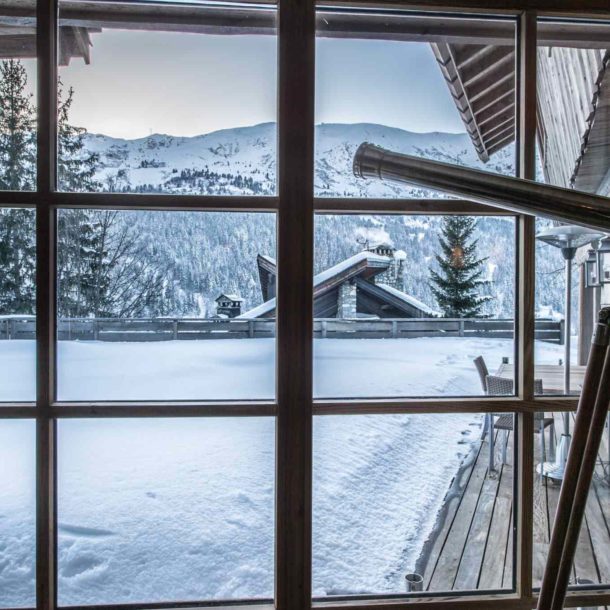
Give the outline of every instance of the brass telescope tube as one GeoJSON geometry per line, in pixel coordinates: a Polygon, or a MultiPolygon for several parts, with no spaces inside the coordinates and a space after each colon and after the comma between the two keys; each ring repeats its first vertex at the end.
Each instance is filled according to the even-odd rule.
{"type": "Polygon", "coordinates": [[[356,151],[353,162],[353,170],[356,177],[377,179],[425,187],[512,212],[544,217],[563,222],[589,227],[605,232],[610,232],[610,199],[573,190],[556,187],[516,178],[393,152],[372,144],[364,142],[356,151]]]}

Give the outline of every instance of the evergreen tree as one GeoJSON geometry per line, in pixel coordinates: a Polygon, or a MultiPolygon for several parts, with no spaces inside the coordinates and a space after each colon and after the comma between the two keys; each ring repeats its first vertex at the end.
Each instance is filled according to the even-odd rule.
{"type": "Polygon", "coordinates": [[[1,208],[0,213],[0,314],[18,314],[22,315],[35,313],[35,275],[36,271],[35,250],[35,211],[30,209],[1,208]]]}
{"type": "Polygon", "coordinates": [[[69,116],[74,97],[74,89],[70,87],[64,100],[60,81],[58,106],[57,163],[57,177],[59,190],[66,192],[92,192],[101,190],[101,184],[95,180],[95,175],[99,165],[99,154],[86,151],[85,142],[86,129],[70,125],[69,116]]]}
{"type": "Polygon", "coordinates": [[[26,92],[27,82],[27,74],[22,64],[17,60],[5,60],[0,63],[0,189],[17,191],[24,190],[33,190],[35,186],[36,150],[35,143],[35,115],[32,99],[34,94],[26,92]]]}
{"type": "MultiPolygon", "coordinates": [[[[0,61],[0,190],[31,190],[35,188],[35,116],[31,93],[27,93],[27,72],[18,60],[0,61]]],[[[2,208],[0,212],[0,314],[33,314],[35,310],[35,215],[34,210],[2,208]]]]}
{"type": "Polygon", "coordinates": [[[430,276],[433,285],[432,291],[445,317],[456,318],[463,318],[480,316],[483,305],[492,297],[479,296],[479,287],[484,283],[480,278],[484,271],[483,265],[486,260],[477,258],[477,239],[472,240],[477,224],[476,218],[464,216],[446,216],[441,223],[441,234],[438,239],[443,254],[435,257],[439,266],[439,273],[431,269],[430,276]]]}

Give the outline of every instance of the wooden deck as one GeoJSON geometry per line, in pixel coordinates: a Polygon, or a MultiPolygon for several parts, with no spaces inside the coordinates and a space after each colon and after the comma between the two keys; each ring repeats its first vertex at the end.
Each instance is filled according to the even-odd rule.
{"type": "MultiPolygon", "coordinates": [[[[477,442],[453,483],[433,534],[427,543],[415,569],[424,576],[424,588],[430,591],[489,589],[510,589],[513,585],[513,436],[511,431],[506,465],[501,463],[501,449],[502,433],[496,433],[496,472],[489,476],[487,441],[477,442]]],[[[610,487],[602,481],[603,467],[600,462],[589,497],[585,519],[576,556],[572,578],[574,584],[577,579],[610,585],[610,487]]],[[[535,587],[539,586],[543,572],[553,519],[558,499],[559,486],[536,475],[535,482],[533,583],[535,587]]],[[[608,453],[608,436],[605,432],[600,458],[607,467],[608,453]]],[[[563,427],[561,413],[554,414],[557,434],[561,434],[563,427]]],[[[538,435],[535,436],[536,464],[540,460],[538,435]]]]}

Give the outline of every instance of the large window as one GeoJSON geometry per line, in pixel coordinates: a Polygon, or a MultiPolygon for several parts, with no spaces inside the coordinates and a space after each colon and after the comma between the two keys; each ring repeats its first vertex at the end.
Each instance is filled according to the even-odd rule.
{"type": "MultiPolygon", "coordinates": [[[[274,2],[123,0],[6,1],[0,7],[0,609],[152,608],[253,605],[281,610],[395,605],[523,608],[535,606],[596,310],[610,302],[610,238],[457,196],[451,185],[422,185],[412,173],[382,171],[383,159],[436,163],[447,171],[480,170],[491,180],[512,176],[607,195],[610,140],[606,119],[610,53],[609,15],[583,16],[571,0],[562,19],[513,3],[502,14],[448,0],[442,12],[406,2],[362,5],[274,2]]],[[[610,605],[609,438],[605,432],[570,584],[569,606],[610,605]]]]}

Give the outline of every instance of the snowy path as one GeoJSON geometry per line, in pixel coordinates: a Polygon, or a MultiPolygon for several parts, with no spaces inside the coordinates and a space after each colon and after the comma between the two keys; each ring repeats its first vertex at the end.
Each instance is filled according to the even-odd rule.
{"type": "MultiPolygon", "coordinates": [[[[183,600],[209,598],[271,597],[273,582],[274,427],[272,418],[230,419],[195,420],[62,420],[59,425],[59,594],[61,604],[183,600]]],[[[403,573],[412,569],[424,542],[431,531],[451,480],[480,431],[480,416],[464,414],[316,417],[314,428],[314,593],[401,592],[403,573]]],[[[273,342],[262,340],[136,344],[61,343],[60,348],[60,383],[63,398],[170,398],[219,396],[268,396],[273,389],[273,342]],[[216,343],[224,344],[220,358],[216,343]]],[[[477,393],[478,381],[469,358],[483,352],[493,368],[512,348],[509,341],[445,340],[321,340],[316,344],[316,387],[319,393],[369,395],[477,393]]],[[[34,427],[32,421],[0,421],[0,606],[33,604],[34,587],[34,427]]],[[[24,341],[0,342],[0,389],[26,399],[33,376],[33,343],[24,341]]],[[[555,363],[561,347],[544,345],[545,357],[555,363]]]]}

